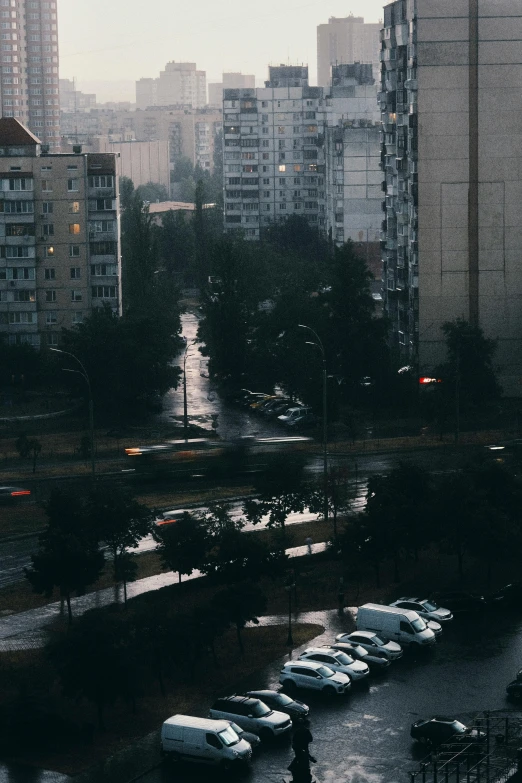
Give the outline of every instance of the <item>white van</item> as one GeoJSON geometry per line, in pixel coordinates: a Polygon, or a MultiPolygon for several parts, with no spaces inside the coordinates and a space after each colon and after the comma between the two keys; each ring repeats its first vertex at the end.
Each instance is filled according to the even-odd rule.
{"type": "Polygon", "coordinates": [[[175,760],[180,760],[204,763],[211,765],[217,765],[225,770],[229,770],[240,762],[247,763],[251,760],[252,752],[250,744],[240,738],[231,726],[229,721],[205,719],[179,714],[171,717],[163,723],[161,734],[162,752],[175,760]]]}
{"type": "Polygon", "coordinates": [[[372,603],[368,603],[358,608],[356,621],[357,629],[375,632],[380,636],[397,642],[405,646],[413,644],[426,646],[435,644],[435,633],[427,627],[426,623],[414,610],[406,610],[394,607],[372,603]]]}

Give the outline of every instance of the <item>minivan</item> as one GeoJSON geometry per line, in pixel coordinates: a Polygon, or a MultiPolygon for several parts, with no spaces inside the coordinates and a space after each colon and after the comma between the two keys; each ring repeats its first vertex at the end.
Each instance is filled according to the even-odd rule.
{"type": "Polygon", "coordinates": [[[421,646],[432,646],[435,642],[435,633],[427,626],[425,621],[414,611],[372,603],[368,603],[358,608],[356,621],[357,629],[371,631],[406,646],[414,644],[421,646]]]}
{"type": "Polygon", "coordinates": [[[251,760],[252,752],[250,744],[244,740],[240,739],[228,721],[204,719],[191,716],[177,714],[171,717],[163,723],[161,734],[162,753],[169,756],[173,760],[180,760],[203,763],[220,767],[228,771],[240,763],[247,763],[251,760]]]}

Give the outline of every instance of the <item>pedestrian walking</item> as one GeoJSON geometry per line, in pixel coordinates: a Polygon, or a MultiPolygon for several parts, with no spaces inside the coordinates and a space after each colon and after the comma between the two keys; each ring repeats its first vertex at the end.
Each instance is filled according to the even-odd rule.
{"type": "Polygon", "coordinates": [[[313,541],[311,537],[309,535],[305,540],[308,550],[307,554],[310,555],[312,554],[312,547],[313,541]]]}

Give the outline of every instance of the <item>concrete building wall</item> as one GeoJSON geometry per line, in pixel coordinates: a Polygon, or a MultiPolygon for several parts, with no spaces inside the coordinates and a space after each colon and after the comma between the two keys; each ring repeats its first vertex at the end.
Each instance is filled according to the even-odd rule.
{"type": "Polygon", "coordinates": [[[380,24],[365,23],[362,17],[349,16],[345,18],[330,17],[328,24],[322,24],[317,27],[317,82],[319,86],[330,87],[330,67],[335,64],[360,62],[373,64],[375,68],[375,76],[378,77],[380,46],[379,42],[380,24]]]}
{"type": "Polygon", "coordinates": [[[151,182],[163,185],[170,195],[170,158],[168,141],[140,142],[136,141],[122,142],[112,142],[107,139],[98,138],[94,146],[97,151],[114,153],[116,157],[116,167],[118,176],[125,176],[131,178],[135,187],[151,182]]]}

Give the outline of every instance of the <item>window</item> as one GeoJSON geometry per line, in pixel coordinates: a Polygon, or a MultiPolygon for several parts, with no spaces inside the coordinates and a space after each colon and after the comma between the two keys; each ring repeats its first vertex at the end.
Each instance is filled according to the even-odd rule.
{"type": "Polygon", "coordinates": [[[80,202],[76,201],[72,201],[74,202],[69,202],[68,206],[68,210],[70,214],[75,214],[80,212],[80,202]]]}
{"type": "Polygon", "coordinates": [[[110,298],[116,298],[116,286],[92,286],[92,298],[101,298],[105,299],[110,298]]]}
{"type": "MultiPolygon", "coordinates": [[[[111,199],[96,199],[96,210],[101,211],[107,211],[113,209],[113,203],[111,199]]],[[[79,210],[73,210],[78,212],[79,210]]],[[[73,203],[78,203],[77,201],[73,203]]],[[[79,208],[79,203],[78,206],[79,208]]]]}
{"type": "Polygon", "coordinates": [[[71,267],[70,270],[70,278],[73,279],[80,279],[81,277],[81,268],[77,267],[71,267]]]}
{"type": "Polygon", "coordinates": [[[56,302],[57,297],[56,296],[56,290],[52,289],[50,289],[45,291],[45,301],[48,302],[56,302]]]}
{"type": "Polygon", "coordinates": [[[80,246],[78,245],[70,245],[69,248],[69,256],[75,258],[80,256],[80,246]]]}
{"type": "Polygon", "coordinates": [[[98,276],[117,275],[118,269],[116,264],[92,264],[91,267],[91,276],[98,276]]]}
{"type": "Polygon", "coordinates": [[[89,228],[90,232],[97,233],[111,233],[114,229],[114,220],[99,220],[97,221],[90,221],[89,228]]]}
{"type": "Polygon", "coordinates": [[[14,291],[14,302],[36,302],[36,295],[35,290],[20,290],[18,291],[14,291]]]}
{"type": "Polygon", "coordinates": [[[48,333],[46,337],[47,337],[47,344],[51,346],[55,346],[58,345],[58,334],[54,333],[48,333]]]}
{"type": "Polygon", "coordinates": [[[44,237],[54,236],[54,224],[43,224],[42,227],[42,233],[44,237]]]}
{"type": "Polygon", "coordinates": [[[35,236],[35,224],[16,224],[6,224],[6,237],[22,237],[35,236]]]}
{"type": "Polygon", "coordinates": [[[72,192],[80,190],[79,189],[79,180],[76,178],[69,178],[67,181],[67,188],[68,192],[72,192]]]}
{"type": "Polygon", "coordinates": [[[263,184],[265,185],[269,185],[270,183],[270,179],[268,178],[263,178],[263,184]]]}
{"type": "Polygon", "coordinates": [[[262,159],[264,160],[268,160],[269,158],[269,153],[262,153],[262,159]]]}
{"type": "Polygon", "coordinates": [[[82,292],[78,290],[71,290],[71,301],[76,302],[81,302],[82,300],[82,292]]]}
{"type": "Polygon", "coordinates": [[[284,202],[279,204],[279,209],[282,210],[286,210],[286,203],[284,202]]]}
{"type": "Polygon", "coordinates": [[[44,278],[47,280],[55,280],[55,268],[45,268],[44,273],[44,278]]]}
{"type": "Polygon", "coordinates": [[[46,314],[46,324],[49,325],[56,324],[57,322],[57,312],[55,311],[48,311],[46,314]]]}
{"type": "Polygon", "coordinates": [[[78,311],[77,311],[73,313],[72,318],[72,323],[75,324],[83,323],[83,313],[78,311]]]}
{"type": "Polygon", "coordinates": [[[7,316],[5,323],[14,324],[31,324],[36,323],[36,312],[28,312],[16,311],[2,314],[4,317],[7,316]]]}
{"type": "Polygon", "coordinates": [[[81,229],[80,224],[74,223],[73,224],[69,224],[69,233],[74,234],[79,234],[81,229]]]}
{"type": "Polygon", "coordinates": [[[100,175],[96,176],[90,176],[88,181],[91,188],[110,188],[114,187],[114,179],[112,175],[100,175]]]}
{"type": "Polygon", "coordinates": [[[281,165],[280,164],[278,168],[279,172],[285,172],[286,170],[286,165],[284,164],[281,165]]]}
{"type": "MultiPolygon", "coordinates": [[[[31,257],[29,252],[33,253],[33,249],[28,247],[20,246],[7,246],[1,250],[5,250],[5,258],[27,258],[31,257]]],[[[2,257],[4,254],[2,251],[2,257]]]]}
{"type": "Polygon", "coordinates": [[[0,201],[0,213],[2,212],[10,214],[23,213],[34,213],[34,202],[30,201],[0,201]]]}
{"type": "Polygon", "coordinates": [[[33,180],[25,178],[17,178],[15,179],[9,179],[9,191],[33,191],[33,180]]]}
{"type": "Polygon", "coordinates": [[[116,255],[116,243],[111,241],[99,241],[97,242],[90,242],[90,251],[91,255],[116,255]]]}
{"type": "Polygon", "coordinates": [[[41,182],[41,186],[42,192],[52,192],[52,184],[50,180],[46,179],[42,179],[41,182]]]}
{"type": "Polygon", "coordinates": [[[53,202],[45,201],[42,204],[42,210],[43,214],[52,214],[53,212],[53,202]]]}

